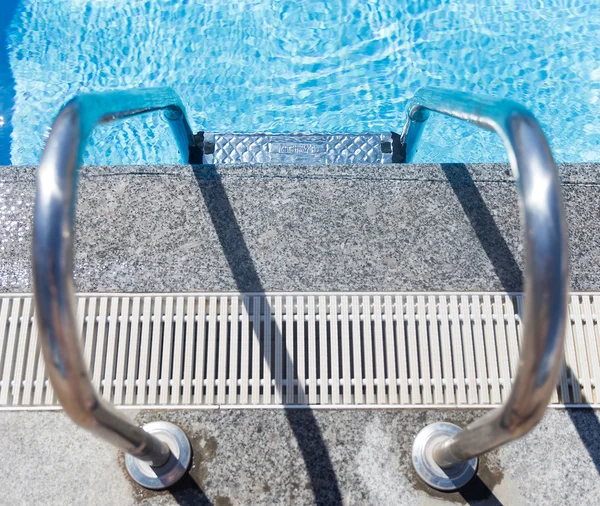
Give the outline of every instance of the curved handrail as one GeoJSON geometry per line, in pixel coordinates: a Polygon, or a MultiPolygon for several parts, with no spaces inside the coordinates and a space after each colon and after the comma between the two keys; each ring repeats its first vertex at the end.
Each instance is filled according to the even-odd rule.
{"type": "Polygon", "coordinates": [[[525,303],[519,368],[508,400],[503,406],[484,416],[453,436],[438,441],[431,453],[436,464],[445,469],[478,456],[525,434],[540,421],[552,395],[562,363],[568,286],[568,243],[565,216],[557,170],[544,134],[532,114],[522,106],[514,102],[441,89],[427,88],[418,91],[408,106],[408,118],[401,137],[401,145],[406,161],[410,161],[416,152],[417,144],[431,110],[470,122],[497,133],[503,140],[519,191],[525,236],[525,303]]]}
{"type": "Polygon", "coordinates": [[[79,165],[87,140],[95,125],[163,109],[177,141],[184,163],[188,162],[189,149],[194,147],[194,138],[182,104],[176,93],[170,89],[140,89],[80,95],[65,104],[54,121],[39,165],[33,231],[33,274],[34,294],[39,332],[48,375],[58,399],[69,416],[77,423],[131,455],[155,467],[163,466],[172,455],[167,444],[126,419],[110,404],[99,398],[92,385],[83,356],[77,329],[73,274],[73,241],[75,206],[79,165]]]}

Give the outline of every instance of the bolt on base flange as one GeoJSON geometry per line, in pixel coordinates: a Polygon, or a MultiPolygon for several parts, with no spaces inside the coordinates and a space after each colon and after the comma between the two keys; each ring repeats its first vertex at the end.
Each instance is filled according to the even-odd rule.
{"type": "Polygon", "coordinates": [[[165,489],[173,485],[187,473],[191,462],[192,452],[190,443],[184,432],[177,426],[171,423],[163,421],[156,421],[144,425],[143,429],[166,443],[171,451],[171,455],[166,463],[161,466],[153,467],[147,463],[130,455],[125,455],[125,465],[132,479],[145,488],[156,490],[165,489]]]}
{"type": "Polygon", "coordinates": [[[421,479],[430,486],[438,490],[448,492],[457,490],[468,483],[477,472],[478,462],[477,458],[464,461],[447,468],[440,467],[433,458],[433,451],[435,447],[462,430],[461,428],[453,424],[445,422],[438,422],[427,426],[419,432],[413,444],[412,455],[413,466],[421,479]]]}

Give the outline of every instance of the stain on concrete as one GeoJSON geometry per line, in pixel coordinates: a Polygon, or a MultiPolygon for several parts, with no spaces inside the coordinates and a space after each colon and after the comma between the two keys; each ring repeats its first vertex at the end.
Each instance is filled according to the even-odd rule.
{"type": "Polygon", "coordinates": [[[220,496],[216,496],[214,501],[214,505],[217,506],[233,506],[233,504],[229,498],[228,497],[220,496]]]}
{"type": "Polygon", "coordinates": [[[197,433],[193,433],[193,437],[190,437],[190,442],[194,451],[194,456],[192,465],[190,469],[190,474],[195,480],[201,489],[205,489],[210,483],[209,478],[210,476],[208,464],[216,458],[218,445],[215,438],[201,431],[197,433]]]}

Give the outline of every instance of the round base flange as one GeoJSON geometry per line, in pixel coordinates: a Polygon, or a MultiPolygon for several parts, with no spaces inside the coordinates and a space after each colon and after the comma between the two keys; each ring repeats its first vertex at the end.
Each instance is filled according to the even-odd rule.
{"type": "Polygon", "coordinates": [[[461,428],[453,424],[444,422],[438,422],[427,426],[419,432],[413,444],[412,455],[413,466],[421,479],[430,486],[441,491],[454,491],[467,484],[477,471],[478,459],[474,458],[454,465],[447,468],[440,467],[433,458],[433,451],[435,447],[450,437],[461,431],[461,428]]]}
{"type": "Polygon", "coordinates": [[[125,455],[125,465],[132,478],[143,487],[154,490],[160,490],[170,487],[185,475],[189,468],[191,462],[192,452],[190,443],[184,432],[177,426],[171,423],[163,421],[156,421],[144,425],[143,429],[167,444],[171,452],[169,460],[163,466],[153,467],[139,459],[130,455],[125,455]]]}

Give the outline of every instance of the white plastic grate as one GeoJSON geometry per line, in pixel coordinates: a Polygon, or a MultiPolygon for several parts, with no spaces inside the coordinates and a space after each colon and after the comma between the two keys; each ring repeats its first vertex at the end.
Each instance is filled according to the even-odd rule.
{"type": "MultiPolygon", "coordinates": [[[[258,294],[79,294],[77,323],[82,337],[82,347],[92,381],[103,398],[121,406],[305,406],[497,406],[506,400],[517,370],[523,301],[521,294],[485,293],[274,293],[258,294]]],[[[31,295],[0,295],[0,409],[57,407],[57,401],[45,375],[31,295]]],[[[565,349],[566,360],[552,403],[556,405],[584,405],[600,407],[600,324],[600,294],[583,293],[571,295],[565,349]]]]}

